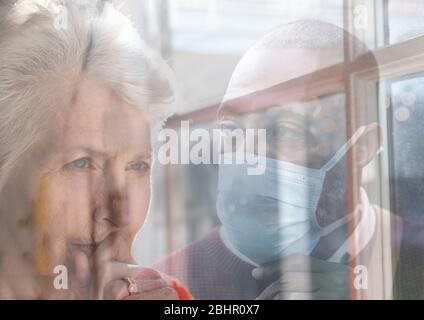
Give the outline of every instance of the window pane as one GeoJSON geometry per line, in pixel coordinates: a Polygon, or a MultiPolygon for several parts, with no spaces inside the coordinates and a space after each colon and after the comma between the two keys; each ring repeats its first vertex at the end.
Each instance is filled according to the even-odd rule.
{"type": "Polygon", "coordinates": [[[271,30],[283,24],[302,19],[316,19],[326,21],[341,27],[343,26],[343,2],[338,0],[325,1],[321,0],[248,0],[213,0],[209,1],[175,0],[169,2],[169,27],[171,35],[171,58],[178,82],[186,102],[182,113],[199,109],[219,103],[225,91],[228,81],[235,66],[245,51],[265,34],[271,30]]]}
{"type": "Polygon", "coordinates": [[[423,284],[421,280],[423,272],[423,258],[422,243],[424,220],[423,210],[424,204],[424,186],[422,182],[424,177],[424,164],[422,160],[424,156],[424,141],[422,137],[422,132],[424,117],[424,73],[416,76],[391,81],[387,84],[391,106],[389,110],[389,129],[391,126],[391,134],[388,139],[392,146],[391,155],[391,172],[390,176],[391,192],[391,211],[402,218],[403,225],[400,250],[399,260],[397,264],[397,270],[395,298],[419,298],[422,294],[423,284]]]}
{"type": "Polygon", "coordinates": [[[391,44],[407,40],[424,34],[424,21],[423,17],[424,13],[424,2],[421,0],[410,0],[406,1],[394,0],[389,0],[388,7],[389,31],[389,43],[391,44]]]}

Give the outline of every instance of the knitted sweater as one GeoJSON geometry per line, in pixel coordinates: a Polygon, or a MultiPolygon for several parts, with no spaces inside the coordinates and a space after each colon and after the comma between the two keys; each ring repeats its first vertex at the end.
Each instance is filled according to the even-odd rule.
{"type": "Polygon", "coordinates": [[[179,280],[187,286],[195,299],[255,299],[270,283],[259,281],[253,278],[251,274],[254,266],[242,260],[229,251],[222,241],[219,235],[219,228],[215,228],[204,237],[197,241],[190,244],[186,247],[169,255],[158,262],[153,267],[179,280]]]}

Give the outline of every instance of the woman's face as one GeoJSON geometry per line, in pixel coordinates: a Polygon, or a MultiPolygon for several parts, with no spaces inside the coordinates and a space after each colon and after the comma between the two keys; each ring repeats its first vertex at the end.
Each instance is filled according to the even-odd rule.
{"type": "Polygon", "coordinates": [[[149,124],[145,114],[134,106],[127,103],[107,87],[87,77],[80,84],[71,106],[62,119],[63,128],[57,138],[58,143],[42,170],[34,207],[35,222],[37,226],[36,242],[37,264],[41,271],[50,273],[55,265],[66,263],[75,251],[82,251],[90,258],[100,247],[107,250],[113,260],[132,262],[130,251],[131,245],[137,232],[144,223],[150,200],[150,168],[152,164],[149,130],[149,124]]]}

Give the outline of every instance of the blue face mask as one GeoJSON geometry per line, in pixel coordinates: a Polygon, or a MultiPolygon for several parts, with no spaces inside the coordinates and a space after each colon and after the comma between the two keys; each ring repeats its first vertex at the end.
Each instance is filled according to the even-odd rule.
{"type": "Polygon", "coordinates": [[[257,162],[267,164],[263,175],[248,175],[247,170],[250,166],[244,164],[220,165],[218,183],[217,214],[223,226],[222,235],[224,241],[229,247],[257,264],[273,261],[288,255],[298,253],[309,255],[317,244],[320,238],[330,233],[348,221],[348,216],[336,221],[325,227],[320,227],[316,219],[316,212],[326,174],[330,170],[337,164],[364,132],[365,127],[361,127],[354,134],[321,169],[308,168],[288,162],[267,158],[257,162]]]}

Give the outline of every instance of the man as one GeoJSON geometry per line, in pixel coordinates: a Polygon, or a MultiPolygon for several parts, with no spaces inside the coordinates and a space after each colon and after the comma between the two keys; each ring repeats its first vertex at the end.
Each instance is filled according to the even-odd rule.
{"type": "MultiPolygon", "coordinates": [[[[242,165],[221,165],[219,169],[217,212],[223,226],[212,231],[202,239],[160,261],[156,266],[185,282],[197,299],[317,299],[384,298],[391,294],[382,271],[397,255],[397,248],[385,249],[391,244],[381,240],[385,233],[382,228],[395,220],[390,214],[370,204],[366,192],[361,187],[362,171],[375,157],[380,148],[380,129],[377,123],[377,108],[372,101],[357,96],[353,104],[344,89],[348,86],[350,60],[345,55],[345,38],[353,45],[356,51],[364,50],[363,45],[355,38],[336,26],[318,21],[299,21],[278,28],[265,36],[246,52],[234,71],[225,98],[218,112],[218,119],[224,130],[255,128],[267,129],[266,148],[257,145],[256,152],[265,159],[266,169],[263,175],[249,176],[242,165]]],[[[372,55],[367,54],[366,64],[375,70],[377,65],[372,55]]]]}

